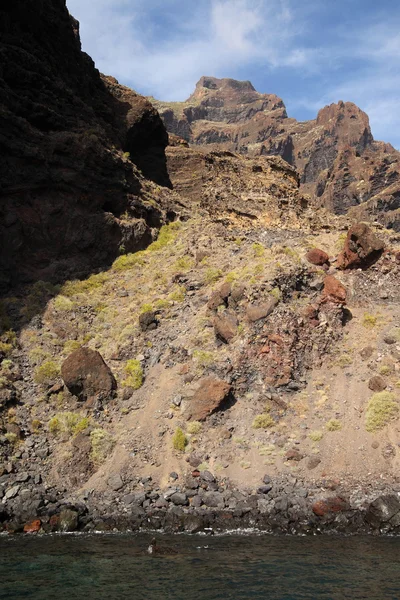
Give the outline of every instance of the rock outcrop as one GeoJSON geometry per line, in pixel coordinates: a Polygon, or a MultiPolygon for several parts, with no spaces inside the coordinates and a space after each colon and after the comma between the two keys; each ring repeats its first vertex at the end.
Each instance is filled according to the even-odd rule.
{"type": "Polygon", "coordinates": [[[318,196],[321,204],[338,214],[343,214],[352,209],[358,218],[374,217],[387,226],[399,230],[400,168],[400,154],[389,144],[374,141],[370,128],[368,116],[353,103],[340,101],[320,110],[315,120],[300,122],[288,117],[283,101],[275,95],[258,93],[250,83],[211,77],[202,77],[196,86],[195,91],[186,102],[173,103],[151,100],[158,109],[169,132],[179,136],[191,144],[219,151],[224,150],[241,153],[253,157],[264,155],[280,156],[299,171],[303,192],[318,196]]]}
{"type": "Polygon", "coordinates": [[[164,150],[169,138],[157,112],[148,101],[112,78],[101,77],[90,57],[81,51],[78,22],[70,16],[64,0],[46,0],[42,2],[5,0],[0,9],[0,148],[2,159],[0,187],[1,202],[0,213],[0,292],[17,283],[41,279],[61,280],[73,274],[82,274],[108,263],[117,255],[119,247],[132,251],[144,248],[152,239],[152,228],[158,228],[163,221],[165,212],[153,199],[163,197],[142,174],[162,185],[169,185],[164,150]],[[152,205],[145,199],[151,192],[153,200],[152,205]]]}
{"type": "Polygon", "coordinates": [[[82,401],[88,401],[92,404],[99,400],[106,400],[110,398],[117,386],[115,379],[110,369],[104,361],[99,352],[83,347],[72,353],[63,363],[61,369],[61,375],[66,386],[71,393],[76,396],[82,401]]]}

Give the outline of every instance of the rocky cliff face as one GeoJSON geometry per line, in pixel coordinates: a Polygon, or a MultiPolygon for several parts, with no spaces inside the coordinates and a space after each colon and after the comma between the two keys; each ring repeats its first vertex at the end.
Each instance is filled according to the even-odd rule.
{"type": "Polygon", "coordinates": [[[162,185],[169,185],[163,152],[169,138],[156,111],[147,100],[119,84],[115,79],[101,77],[90,57],[81,51],[78,22],[69,15],[64,0],[14,1],[5,0],[0,11],[0,152],[1,156],[0,205],[0,288],[4,290],[14,283],[36,279],[60,279],[104,265],[117,256],[120,245],[133,250],[142,248],[152,240],[152,227],[158,227],[164,219],[164,209],[146,204],[146,194],[156,198],[160,196],[140,172],[162,185]],[[122,213],[128,218],[120,221],[122,213]]]}
{"type": "Polygon", "coordinates": [[[302,123],[288,117],[283,101],[275,95],[257,93],[251,83],[203,76],[198,83],[194,92],[185,103],[173,103],[153,102],[160,112],[168,131],[184,138],[191,144],[210,147],[215,150],[228,150],[252,156],[267,155],[279,155],[299,171],[304,192],[318,196],[322,205],[341,215],[355,206],[355,214],[373,216],[389,227],[399,230],[400,164],[400,154],[389,144],[374,141],[366,114],[350,102],[333,104],[322,109],[315,120],[302,123]]]}

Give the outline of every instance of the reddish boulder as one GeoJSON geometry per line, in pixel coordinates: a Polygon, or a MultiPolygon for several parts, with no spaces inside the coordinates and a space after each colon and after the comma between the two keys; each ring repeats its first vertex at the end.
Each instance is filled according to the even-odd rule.
{"type": "Polygon", "coordinates": [[[330,497],[313,502],[312,509],[315,515],[322,517],[328,514],[332,513],[336,513],[344,511],[349,510],[350,506],[345,500],[340,497],[330,497]]]}
{"type": "Polygon", "coordinates": [[[328,301],[339,304],[346,304],[346,290],[344,286],[332,275],[328,275],[324,280],[324,287],[321,300],[323,303],[328,301]]]}
{"type": "Polygon", "coordinates": [[[368,226],[364,223],[360,223],[354,225],[349,229],[343,250],[339,255],[337,261],[337,266],[342,269],[364,267],[368,267],[379,259],[383,252],[384,248],[384,244],[368,226]]]}
{"type": "Polygon", "coordinates": [[[221,407],[221,406],[227,399],[231,390],[231,385],[225,381],[210,377],[201,380],[199,387],[191,400],[187,417],[192,420],[201,421],[205,420],[210,415],[221,407]]]}
{"type": "Polygon", "coordinates": [[[117,386],[116,381],[110,369],[104,361],[100,353],[85,347],[82,347],[72,353],[64,362],[61,368],[61,375],[65,385],[72,394],[76,396],[82,401],[88,401],[105,400],[110,398],[117,386]]]}
{"type": "Polygon", "coordinates": [[[41,521],[40,519],[37,519],[25,524],[23,530],[26,533],[38,533],[41,528],[41,521]]]}
{"type": "Polygon", "coordinates": [[[312,248],[308,253],[307,251],[306,257],[307,261],[314,265],[319,266],[328,265],[329,263],[329,256],[327,253],[320,249],[316,248],[312,248]]]}

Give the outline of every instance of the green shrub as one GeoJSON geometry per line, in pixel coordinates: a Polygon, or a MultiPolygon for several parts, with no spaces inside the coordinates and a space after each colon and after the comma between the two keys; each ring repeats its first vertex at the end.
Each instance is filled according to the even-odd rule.
{"type": "Polygon", "coordinates": [[[93,430],[90,434],[91,446],[91,457],[92,461],[96,464],[100,464],[104,462],[110,455],[115,445],[115,441],[110,433],[100,428],[98,428],[93,430]]]}
{"type": "Polygon", "coordinates": [[[174,449],[183,452],[188,444],[188,440],[182,429],[178,427],[175,432],[172,440],[174,449]]]}
{"type": "Polygon", "coordinates": [[[266,429],[271,427],[275,425],[275,423],[272,417],[268,414],[259,414],[261,415],[257,415],[253,421],[252,426],[255,429],[266,429]]]}
{"type": "Polygon", "coordinates": [[[152,304],[148,303],[144,303],[141,307],[140,309],[140,313],[142,314],[153,311],[153,307],[152,304]]]}
{"type": "Polygon", "coordinates": [[[180,222],[172,222],[172,223],[162,226],[160,230],[156,241],[151,244],[147,249],[148,251],[152,252],[160,250],[175,240],[178,231],[182,226],[180,222]]]}
{"type": "Polygon", "coordinates": [[[4,436],[10,445],[14,445],[17,443],[18,439],[18,438],[17,434],[11,432],[7,432],[4,436]]]}
{"type": "Polygon", "coordinates": [[[138,389],[142,386],[143,382],[143,372],[140,361],[135,359],[131,359],[126,362],[125,368],[125,372],[128,376],[122,384],[126,386],[134,389],[138,389]]]}
{"type": "Polygon", "coordinates": [[[87,294],[92,292],[97,289],[102,287],[108,280],[108,276],[106,273],[92,274],[88,279],[84,280],[76,280],[67,282],[62,286],[61,291],[61,295],[68,297],[73,296],[79,294],[87,294]]]}
{"type": "Polygon", "coordinates": [[[67,340],[64,345],[64,346],[63,350],[65,354],[70,354],[75,351],[82,347],[82,343],[76,340],[67,340]]]}
{"type": "Polygon", "coordinates": [[[186,255],[177,260],[174,265],[173,267],[174,271],[178,270],[179,271],[186,271],[192,268],[194,264],[193,260],[190,256],[186,255]]]}
{"type": "Polygon", "coordinates": [[[214,356],[212,352],[209,352],[201,350],[194,350],[193,353],[193,358],[202,366],[210,366],[214,361],[214,356]]]}
{"type": "Polygon", "coordinates": [[[380,367],[379,372],[382,375],[387,375],[391,374],[392,370],[392,368],[388,365],[384,365],[380,367]]]}
{"type": "Polygon", "coordinates": [[[176,288],[169,294],[168,299],[171,301],[182,302],[185,300],[186,294],[186,290],[185,286],[178,286],[180,285],[174,287],[176,288]]]}
{"type": "Polygon", "coordinates": [[[50,384],[59,376],[60,370],[59,366],[53,361],[50,360],[45,362],[35,370],[34,381],[39,384],[50,384]]]}
{"type": "Polygon", "coordinates": [[[0,354],[7,356],[12,353],[13,347],[11,344],[3,342],[0,341],[0,354]]]}
{"type": "Polygon", "coordinates": [[[369,432],[374,432],[380,430],[394,418],[398,416],[399,412],[399,405],[394,394],[386,391],[382,391],[374,394],[369,401],[366,412],[365,421],[366,430],[369,432]]]}
{"type": "Polygon", "coordinates": [[[141,266],[145,264],[144,255],[144,251],[140,251],[135,253],[123,255],[116,259],[113,264],[113,269],[117,271],[121,271],[128,270],[138,265],[141,266]]]}
{"type": "Polygon", "coordinates": [[[253,243],[252,245],[252,249],[256,257],[262,257],[265,253],[265,249],[263,245],[259,243],[253,243]]]}
{"type": "Polygon", "coordinates": [[[220,269],[212,268],[211,267],[206,270],[204,277],[206,284],[210,284],[214,283],[220,279],[223,275],[222,271],[220,269]]]}
{"type": "Polygon", "coordinates": [[[377,323],[378,317],[367,313],[365,313],[363,317],[363,321],[362,322],[363,326],[367,328],[371,328],[375,327],[377,323]]]}
{"type": "Polygon", "coordinates": [[[341,422],[339,420],[335,419],[330,419],[326,424],[326,429],[331,432],[337,431],[341,430],[342,426],[341,422]]]}
{"type": "Polygon", "coordinates": [[[57,414],[49,420],[48,426],[49,432],[54,435],[61,433],[65,433],[69,435],[76,435],[89,427],[89,419],[79,414],[71,412],[62,412],[57,414]]]}

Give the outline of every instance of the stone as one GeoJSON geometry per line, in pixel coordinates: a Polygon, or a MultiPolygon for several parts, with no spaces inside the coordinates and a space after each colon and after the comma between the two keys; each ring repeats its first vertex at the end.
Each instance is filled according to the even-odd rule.
{"type": "Polygon", "coordinates": [[[320,462],[321,464],[321,460],[320,458],[316,456],[311,456],[307,462],[307,468],[310,470],[312,470],[319,466],[320,462]]]}
{"type": "Polygon", "coordinates": [[[220,295],[218,291],[214,291],[211,295],[209,300],[207,304],[207,307],[211,310],[217,310],[219,306],[223,306],[225,304],[224,300],[220,295]]]}
{"type": "Polygon", "coordinates": [[[385,523],[389,522],[392,518],[400,512],[400,498],[394,494],[388,494],[377,497],[368,507],[365,517],[366,522],[375,528],[378,528],[385,523]]]}
{"type": "Polygon", "coordinates": [[[177,492],[172,495],[171,494],[170,500],[174,505],[179,506],[185,506],[189,504],[189,502],[186,494],[184,493],[177,492]]]}
{"type": "Polygon", "coordinates": [[[220,492],[214,491],[209,491],[204,494],[202,498],[203,504],[208,507],[213,508],[219,508],[217,507],[223,508],[225,504],[224,498],[223,496],[220,492]]]}
{"type": "Polygon", "coordinates": [[[395,337],[390,335],[385,335],[383,338],[383,340],[386,344],[391,345],[397,344],[396,343],[397,341],[395,337]]]}
{"type": "Polygon", "coordinates": [[[272,490],[272,486],[270,485],[263,485],[265,486],[261,486],[257,489],[257,493],[260,494],[267,494],[272,490]]]}
{"type": "Polygon", "coordinates": [[[216,336],[218,338],[225,343],[228,343],[236,336],[237,332],[238,320],[234,314],[222,314],[224,315],[219,315],[214,318],[213,324],[216,336]]]}
{"type": "Polygon", "coordinates": [[[158,322],[155,311],[147,311],[145,312],[140,314],[139,319],[139,323],[140,329],[144,332],[153,330],[157,328],[158,322]]]}
{"type": "Polygon", "coordinates": [[[348,231],[343,251],[339,255],[337,259],[337,267],[341,269],[356,268],[360,267],[365,268],[369,266],[378,260],[382,254],[384,249],[384,244],[366,223],[359,223],[353,225],[348,231]]]}
{"type": "Polygon", "coordinates": [[[24,533],[38,533],[41,528],[41,521],[40,519],[37,519],[25,524],[23,529],[24,533]]]}
{"type": "Polygon", "coordinates": [[[242,284],[236,284],[233,288],[231,292],[231,298],[235,301],[233,302],[238,302],[244,298],[246,291],[246,287],[242,284]]]}
{"type": "Polygon", "coordinates": [[[371,346],[367,346],[367,347],[362,348],[360,352],[360,355],[363,360],[367,360],[371,357],[375,350],[375,348],[371,346]]]}
{"type": "Polygon", "coordinates": [[[16,497],[18,494],[21,488],[21,486],[19,485],[15,485],[7,490],[4,496],[5,499],[8,500],[16,497]]]}
{"type": "Polygon", "coordinates": [[[90,349],[85,347],[82,347],[72,353],[63,363],[61,369],[61,375],[64,382],[69,391],[81,401],[88,401],[107,400],[111,398],[117,386],[116,381],[110,369],[105,362],[99,352],[90,349]]]}
{"type": "Polygon", "coordinates": [[[307,252],[306,257],[307,261],[314,265],[319,266],[328,265],[329,263],[329,255],[325,252],[322,250],[317,248],[313,248],[307,252]]]}
{"type": "Polygon", "coordinates": [[[231,390],[231,385],[228,383],[222,380],[210,377],[200,381],[199,387],[190,401],[187,411],[187,418],[198,421],[203,421],[214,412],[220,409],[223,404],[227,399],[231,390]]]}
{"type": "Polygon", "coordinates": [[[287,451],[285,455],[285,459],[288,461],[292,460],[295,461],[299,462],[300,461],[304,458],[304,455],[299,452],[298,450],[294,449],[287,451]]]}
{"type": "Polygon", "coordinates": [[[255,322],[261,319],[265,318],[271,314],[278,303],[278,300],[272,297],[268,301],[262,304],[258,305],[248,305],[246,311],[247,317],[251,322],[255,322]]]}
{"type": "Polygon", "coordinates": [[[118,474],[110,476],[107,481],[107,485],[114,491],[118,491],[119,490],[124,486],[124,482],[119,474],[118,474]]]}
{"type": "Polygon", "coordinates": [[[191,467],[197,468],[202,462],[202,458],[195,454],[196,453],[192,453],[188,456],[187,460],[191,467]]]}
{"type": "Polygon", "coordinates": [[[71,509],[65,509],[60,512],[59,518],[58,529],[63,532],[72,532],[78,530],[78,513],[71,509]]]}
{"type": "Polygon", "coordinates": [[[327,302],[327,301],[335,303],[342,305],[346,303],[346,297],[347,295],[346,290],[339,280],[332,275],[327,275],[324,280],[324,287],[321,298],[321,302],[327,302]]]}
{"type": "Polygon", "coordinates": [[[312,510],[315,515],[322,517],[328,514],[342,512],[350,509],[350,505],[343,498],[339,497],[330,497],[315,501],[312,506],[312,510]]]}
{"type": "Polygon", "coordinates": [[[200,474],[201,481],[202,480],[208,483],[213,483],[216,481],[214,476],[210,471],[206,470],[202,471],[200,474]]]}
{"type": "Polygon", "coordinates": [[[375,392],[380,392],[386,389],[387,385],[386,381],[385,380],[382,376],[378,375],[374,376],[369,380],[368,385],[369,389],[375,392]]]}

